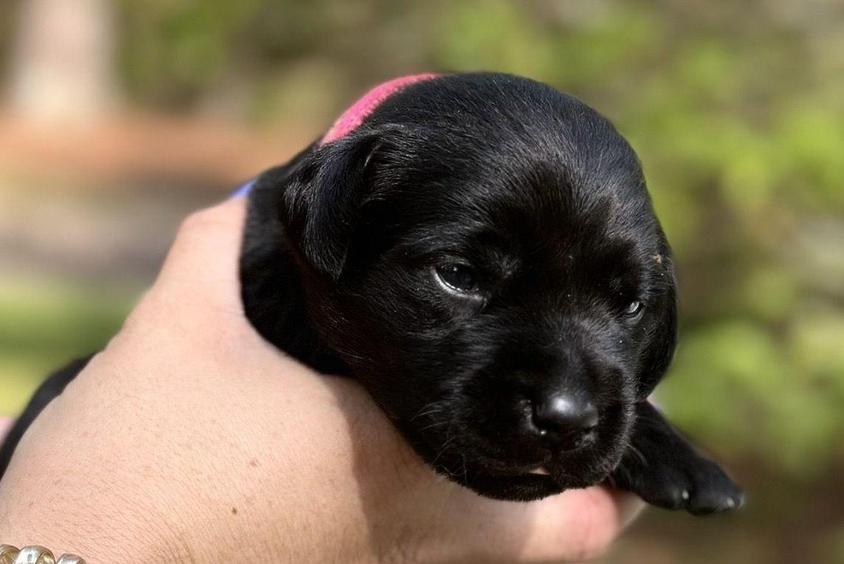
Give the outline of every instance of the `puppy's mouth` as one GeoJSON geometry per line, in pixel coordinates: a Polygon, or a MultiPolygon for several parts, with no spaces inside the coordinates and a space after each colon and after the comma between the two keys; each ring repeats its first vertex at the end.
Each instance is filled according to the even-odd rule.
{"type": "Polygon", "coordinates": [[[493,462],[489,460],[476,461],[476,465],[472,465],[475,471],[486,475],[518,480],[550,482],[562,489],[578,488],[587,487],[601,482],[606,476],[606,464],[602,457],[596,453],[583,452],[578,454],[561,457],[552,456],[528,465],[513,464],[498,460],[493,462]]]}
{"type": "Polygon", "coordinates": [[[517,475],[532,479],[541,478],[552,481],[562,489],[579,488],[587,487],[599,483],[605,479],[606,475],[603,471],[596,471],[596,469],[585,469],[575,474],[568,472],[565,464],[553,463],[545,465],[541,465],[524,472],[517,475]]]}
{"type": "Polygon", "coordinates": [[[527,473],[530,474],[540,476],[550,476],[550,473],[547,468],[543,465],[542,465],[528,471],[527,473]]]}
{"type": "MultiPolygon", "coordinates": [[[[466,476],[471,487],[473,481],[481,481],[492,490],[500,486],[502,498],[534,499],[558,493],[565,490],[585,488],[602,483],[617,464],[616,457],[604,448],[596,447],[558,453],[549,453],[530,462],[524,461],[520,463],[510,459],[480,457],[462,462],[461,468],[468,468],[469,472],[466,476]],[[511,497],[506,491],[517,491],[511,497]]],[[[499,497],[498,493],[491,491],[491,497],[499,497]]],[[[485,489],[483,493],[490,495],[490,490],[485,489]]],[[[459,474],[456,481],[461,481],[459,474]]]]}
{"type": "Polygon", "coordinates": [[[508,471],[501,469],[492,470],[468,464],[463,472],[447,474],[455,481],[485,496],[505,500],[531,501],[560,493],[569,489],[583,488],[600,483],[604,476],[591,475],[587,476],[576,476],[569,474],[556,465],[541,465],[519,470],[513,469],[508,471]]]}

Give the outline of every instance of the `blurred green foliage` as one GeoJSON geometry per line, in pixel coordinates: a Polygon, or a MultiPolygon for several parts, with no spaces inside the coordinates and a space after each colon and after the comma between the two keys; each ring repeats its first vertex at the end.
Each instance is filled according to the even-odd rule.
{"type": "MultiPolygon", "coordinates": [[[[18,0],[10,0],[5,2],[0,3],[0,54],[4,54],[10,51],[14,37],[15,15],[19,5],[18,0]]],[[[2,57],[0,60],[0,73],[6,73],[9,69],[11,61],[9,57],[2,57]]]]}
{"type": "Polygon", "coordinates": [[[69,361],[101,349],[118,329],[128,310],[130,299],[127,292],[104,292],[102,288],[79,285],[53,284],[30,280],[18,280],[0,285],[0,379],[3,383],[3,391],[0,395],[0,414],[18,413],[32,394],[40,379],[69,361]]]}

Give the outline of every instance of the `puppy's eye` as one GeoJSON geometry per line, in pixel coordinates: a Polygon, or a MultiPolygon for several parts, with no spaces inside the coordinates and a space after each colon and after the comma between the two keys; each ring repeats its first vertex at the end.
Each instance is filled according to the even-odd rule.
{"type": "Polygon", "coordinates": [[[444,263],[434,267],[435,275],[440,282],[450,290],[466,294],[477,292],[478,288],[478,281],[475,272],[468,266],[458,263],[444,263]]]}
{"type": "Polygon", "coordinates": [[[641,314],[644,308],[643,302],[636,300],[628,304],[624,311],[625,316],[632,319],[638,318],[641,314]]]}

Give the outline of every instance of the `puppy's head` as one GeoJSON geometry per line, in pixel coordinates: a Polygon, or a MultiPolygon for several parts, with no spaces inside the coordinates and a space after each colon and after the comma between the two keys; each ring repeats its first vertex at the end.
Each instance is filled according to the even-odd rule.
{"type": "Polygon", "coordinates": [[[425,459],[439,471],[486,495],[527,500],[601,481],[618,463],[630,435],[634,403],[644,400],[663,375],[673,353],[676,329],[675,286],[670,250],[652,210],[640,165],[632,149],[605,119],[579,101],[536,82],[501,74],[431,76],[395,88],[354,125],[317,143],[287,176],[281,216],[303,272],[310,318],[321,336],[343,359],[425,459]]]}

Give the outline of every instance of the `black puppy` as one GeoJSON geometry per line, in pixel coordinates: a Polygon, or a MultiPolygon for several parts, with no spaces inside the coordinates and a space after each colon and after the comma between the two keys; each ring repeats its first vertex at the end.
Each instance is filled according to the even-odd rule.
{"type": "MultiPolygon", "coordinates": [[[[702,456],[645,400],[670,364],[676,340],[675,279],[669,246],[654,215],[636,155],[608,121],[577,100],[530,80],[499,74],[409,76],[377,87],[341,117],[328,133],[285,165],[261,174],[252,187],[241,267],[242,294],[247,316],[264,338],[316,369],[356,376],[424,459],[439,472],[486,496],[527,501],[605,481],[632,491],[656,505],[704,514],[740,506],[742,494],[717,465],[702,456]]],[[[79,369],[59,372],[27,411],[0,454],[0,472],[23,428],[79,369]]]]}

